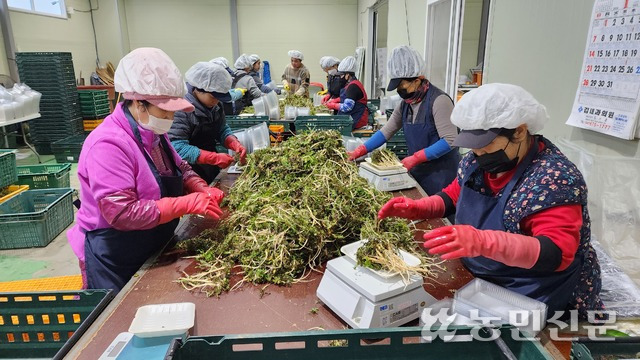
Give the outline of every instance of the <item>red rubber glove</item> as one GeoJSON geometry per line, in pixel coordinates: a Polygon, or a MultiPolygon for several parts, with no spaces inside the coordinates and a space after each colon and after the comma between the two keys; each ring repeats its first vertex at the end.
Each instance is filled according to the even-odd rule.
{"type": "Polygon", "coordinates": [[[217,188],[208,186],[208,184],[203,179],[198,176],[192,176],[194,177],[187,178],[184,182],[184,187],[188,193],[194,193],[199,192],[207,194],[215,199],[219,205],[221,203],[225,195],[223,191],[217,188]]]}
{"type": "Polygon", "coordinates": [[[462,257],[472,257],[483,256],[502,263],[506,265],[528,269],[532,268],[538,260],[540,252],[540,244],[539,239],[529,236],[494,230],[479,230],[469,225],[453,225],[436,229],[424,235],[424,247],[429,248],[429,254],[441,254],[442,259],[454,259],[462,257]]]}
{"type": "Polygon", "coordinates": [[[219,219],[223,213],[218,204],[214,198],[204,193],[197,192],[191,194],[179,197],[167,197],[159,199],[155,203],[160,212],[159,224],[163,224],[187,214],[197,214],[202,215],[216,219],[219,219]]]}
{"type": "Polygon", "coordinates": [[[232,163],[234,159],[228,154],[212,152],[204,150],[200,150],[200,155],[198,156],[197,163],[218,166],[221,168],[226,168],[232,163]]]}
{"type": "Polygon", "coordinates": [[[332,110],[339,111],[340,107],[340,103],[339,101],[335,102],[330,101],[325,104],[327,108],[331,109],[332,110]]]}
{"type": "Polygon", "coordinates": [[[355,150],[351,152],[347,152],[348,156],[349,156],[348,160],[351,161],[353,161],[362,156],[366,155],[368,152],[365,146],[366,145],[359,145],[355,150]]]}
{"type": "Polygon", "coordinates": [[[228,136],[225,140],[225,147],[234,151],[239,154],[240,158],[240,162],[242,165],[246,164],[246,150],[240,142],[235,136],[228,136]]]}
{"type": "Polygon", "coordinates": [[[323,96],[321,103],[324,104],[328,102],[331,98],[331,94],[325,94],[327,95],[323,96]]]}
{"type": "Polygon", "coordinates": [[[423,163],[427,161],[427,158],[425,153],[424,150],[420,150],[416,152],[413,155],[406,157],[401,161],[404,167],[408,170],[410,170],[417,165],[423,163]]]}
{"type": "Polygon", "coordinates": [[[383,219],[387,217],[399,217],[414,220],[421,219],[440,218],[444,215],[445,209],[445,204],[442,197],[435,195],[434,196],[424,197],[418,200],[414,200],[404,197],[396,197],[388,201],[381,209],[378,214],[378,219],[383,219]]]}

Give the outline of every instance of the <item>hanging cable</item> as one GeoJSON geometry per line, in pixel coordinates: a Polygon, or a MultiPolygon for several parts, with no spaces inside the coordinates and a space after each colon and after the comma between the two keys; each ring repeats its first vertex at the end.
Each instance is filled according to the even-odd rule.
{"type": "MultiPolygon", "coordinates": [[[[91,0],[88,0],[90,9],[91,22],[93,31],[96,57],[96,67],[100,68],[100,63],[98,51],[97,38],[93,13],[94,9],[92,7],[91,0]]],[[[99,1],[98,4],[98,8],[95,10],[99,9],[99,1]]]]}
{"type": "Polygon", "coordinates": [[[407,35],[408,45],[411,46],[410,36],[409,27],[408,15],[407,0],[404,1],[405,7],[405,13],[406,27],[407,35]]]}

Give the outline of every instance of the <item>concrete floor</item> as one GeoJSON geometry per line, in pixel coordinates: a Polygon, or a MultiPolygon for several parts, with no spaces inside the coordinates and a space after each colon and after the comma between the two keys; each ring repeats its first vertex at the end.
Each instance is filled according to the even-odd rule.
{"type": "MultiPolygon", "coordinates": [[[[0,282],[80,274],[77,258],[66,240],[66,229],[45,247],[9,250],[0,250],[0,282]]],[[[39,164],[35,154],[24,146],[18,150],[17,159],[17,165],[26,165],[39,164]]],[[[70,187],[79,190],[79,184],[77,176],[77,164],[72,164],[70,175],[70,187]]],[[[56,164],[53,155],[41,155],[42,164],[56,164]]]]}

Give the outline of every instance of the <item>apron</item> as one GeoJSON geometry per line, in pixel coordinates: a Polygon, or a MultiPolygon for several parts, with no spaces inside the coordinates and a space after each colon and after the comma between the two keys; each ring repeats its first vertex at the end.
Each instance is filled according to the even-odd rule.
{"type": "MultiPolygon", "coordinates": [[[[463,264],[471,271],[473,275],[516,292],[546,303],[548,307],[547,312],[548,317],[553,315],[555,311],[565,310],[570,301],[571,296],[578,283],[582,261],[582,256],[576,256],[572,264],[564,271],[549,273],[509,266],[485,257],[480,256],[472,258],[461,258],[463,264]]],[[[528,153],[518,167],[512,178],[503,190],[501,196],[488,196],[472,189],[466,183],[462,186],[455,217],[456,224],[466,224],[482,230],[494,230],[505,231],[503,220],[506,204],[524,172],[538,153],[538,140],[536,136],[534,147],[528,153]]],[[[468,168],[463,179],[469,179],[479,166],[476,162],[468,168]]]]}
{"type": "Polygon", "coordinates": [[[368,122],[369,113],[366,105],[367,103],[367,98],[365,90],[362,84],[358,81],[354,80],[342,89],[340,91],[340,103],[344,103],[346,99],[346,91],[349,86],[356,86],[362,91],[363,97],[356,102],[353,109],[350,113],[345,113],[338,110],[338,115],[350,115],[352,119],[352,130],[354,130],[366,126],[368,122]]]}
{"type": "MultiPolygon", "coordinates": [[[[189,138],[189,144],[197,147],[200,149],[212,152],[217,152],[216,141],[220,136],[226,123],[224,112],[222,109],[223,104],[219,103],[220,107],[213,111],[213,120],[195,115],[196,120],[198,124],[189,138]]],[[[214,180],[221,170],[220,167],[212,165],[193,163],[191,166],[194,171],[209,184],[214,180]]]]}
{"type": "MultiPolygon", "coordinates": [[[[430,83],[429,88],[422,101],[414,123],[411,122],[412,117],[410,105],[403,101],[401,107],[403,129],[408,149],[408,155],[411,156],[416,152],[428,147],[440,140],[433,117],[433,104],[436,98],[445,93],[430,83]]],[[[439,192],[448,185],[456,178],[458,166],[461,157],[456,147],[446,154],[436,159],[419,164],[410,170],[410,173],[428,195],[433,195],[439,192]]]]}
{"type": "MultiPolygon", "coordinates": [[[[87,275],[87,284],[89,289],[113,289],[117,291],[121,290],[128,281],[149,257],[161,249],[172,237],[180,219],[175,219],[167,223],[148,230],[122,231],[111,228],[93,230],[86,233],[85,250],[85,260],[87,275]]],[[[182,173],[178,166],[174,164],[174,176],[161,176],[152,160],[143,147],[139,129],[129,112],[125,110],[125,114],[138,141],[139,146],[160,188],[161,197],[175,197],[183,195],[183,184],[182,173]]],[[[162,147],[169,159],[173,159],[169,146],[164,136],[160,136],[162,147]]]]}

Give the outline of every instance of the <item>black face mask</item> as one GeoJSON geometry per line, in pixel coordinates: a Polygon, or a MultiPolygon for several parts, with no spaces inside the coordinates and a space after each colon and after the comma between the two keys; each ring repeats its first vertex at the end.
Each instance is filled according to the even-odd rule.
{"type": "MultiPolygon", "coordinates": [[[[492,153],[485,154],[480,156],[476,156],[480,169],[486,172],[491,174],[495,174],[508,171],[513,169],[518,163],[519,157],[517,156],[513,159],[509,159],[504,149],[510,144],[508,142],[505,148],[492,153]]],[[[517,151],[519,154],[520,147],[522,143],[520,143],[517,151]]]]}
{"type": "Polygon", "coordinates": [[[398,88],[397,91],[398,94],[401,98],[406,100],[414,97],[416,92],[415,91],[411,92],[408,92],[406,89],[402,88],[398,88]]]}

